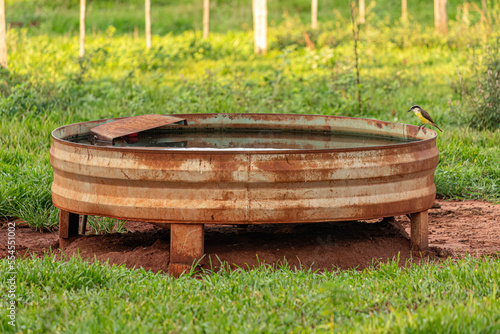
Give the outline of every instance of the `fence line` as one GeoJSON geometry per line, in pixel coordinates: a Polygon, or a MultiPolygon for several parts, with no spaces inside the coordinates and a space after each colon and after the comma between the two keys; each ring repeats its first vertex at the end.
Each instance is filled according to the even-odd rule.
{"type": "MultiPolygon", "coordinates": [[[[255,52],[263,54],[267,52],[267,0],[252,0],[253,23],[254,29],[254,44],[255,52]]],[[[442,34],[448,34],[448,27],[447,0],[434,0],[434,18],[436,31],[442,34]]],[[[7,57],[6,34],[5,0],[0,0],[0,67],[6,68],[8,65],[7,57]]],[[[86,0],[80,0],[80,16],[79,57],[85,57],[86,0]]],[[[145,22],[146,48],[150,49],[152,45],[151,38],[151,0],[145,0],[145,22]]],[[[209,32],[210,6],[210,0],[203,0],[203,38],[208,38],[209,32]]],[[[316,30],[318,23],[317,19],[318,11],[318,0],[311,0],[311,28],[316,30]]],[[[471,3],[481,14],[481,21],[487,23],[488,19],[487,4],[487,0],[481,0],[481,10],[477,4],[471,3]]],[[[401,16],[402,22],[408,22],[408,13],[407,0],[401,0],[401,16]]],[[[359,23],[365,23],[365,0],[358,0],[359,12],[359,23]]],[[[468,14],[470,3],[464,2],[461,7],[462,13],[462,20],[467,23],[469,22],[468,14]]]]}

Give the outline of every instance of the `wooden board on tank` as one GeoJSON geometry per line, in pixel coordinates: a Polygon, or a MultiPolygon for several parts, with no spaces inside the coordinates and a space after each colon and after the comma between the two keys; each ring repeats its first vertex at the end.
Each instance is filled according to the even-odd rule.
{"type": "Polygon", "coordinates": [[[100,125],[91,129],[90,132],[96,136],[98,140],[110,142],[117,138],[160,127],[171,124],[175,124],[175,123],[187,125],[187,122],[185,118],[181,118],[170,116],[154,114],[149,114],[147,115],[135,116],[117,120],[100,125]]]}

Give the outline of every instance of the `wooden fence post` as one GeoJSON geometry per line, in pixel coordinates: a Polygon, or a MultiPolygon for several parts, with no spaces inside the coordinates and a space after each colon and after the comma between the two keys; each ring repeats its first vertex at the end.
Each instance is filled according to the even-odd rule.
{"type": "Polygon", "coordinates": [[[312,0],[311,3],[311,27],[312,29],[316,29],[317,27],[317,18],[318,4],[318,0],[312,0]]]}
{"type": "Polygon", "coordinates": [[[434,13],[435,29],[438,30],[439,28],[439,10],[439,6],[440,0],[434,0],[434,13]]]}
{"type": "Polygon", "coordinates": [[[0,0],[0,66],[3,68],[7,68],[8,64],[7,59],[7,55],[6,34],[6,27],[5,6],[5,2],[4,0],[0,0]]]}
{"type": "Polygon", "coordinates": [[[365,0],[359,0],[359,22],[360,24],[364,24],[365,22],[365,0]]]}
{"type": "Polygon", "coordinates": [[[80,57],[84,57],[85,53],[85,25],[86,5],[86,0],[80,0],[80,46],[79,55],[80,57]]]}
{"type": "Polygon", "coordinates": [[[462,6],[462,20],[468,25],[470,22],[468,16],[469,9],[468,6],[469,4],[465,2],[464,2],[462,6]]]}
{"type": "Polygon", "coordinates": [[[265,54],[267,50],[267,0],[253,0],[253,11],[254,33],[254,47],[256,53],[265,54]]]}
{"type": "Polygon", "coordinates": [[[440,0],[440,8],[439,12],[440,12],[439,16],[440,20],[439,30],[442,34],[446,35],[448,32],[448,18],[446,6],[447,6],[447,0],[440,0]]]}
{"type": "Polygon", "coordinates": [[[487,14],[487,5],[486,0],[481,0],[481,9],[483,13],[483,15],[481,15],[481,20],[484,24],[485,23],[488,17],[487,14]]]}
{"type": "Polygon", "coordinates": [[[206,39],[208,38],[209,34],[209,20],[210,4],[210,0],[203,0],[203,38],[206,39]]]}
{"type": "Polygon", "coordinates": [[[446,8],[447,0],[434,0],[434,5],[435,23],[435,27],[437,31],[443,34],[447,34],[448,30],[448,25],[447,23],[448,19],[447,12],[446,8]]]}
{"type": "Polygon", "coordinates": [[[403,22],[407,22],[408,20],[408,15],[407,4],[407,0],[402,0],[401,5],[402,3],[402,20],[403,22]]]}
{"type": "Polygon", "coordinates": [[[150,0],[145,0],[145,25],[146,45],[146,49],[150,49],[152,45],[151,38],[151,4],[150,0]]]}

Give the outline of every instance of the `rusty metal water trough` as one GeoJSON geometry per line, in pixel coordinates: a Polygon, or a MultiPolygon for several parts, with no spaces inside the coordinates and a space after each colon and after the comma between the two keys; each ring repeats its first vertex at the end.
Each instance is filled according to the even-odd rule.
{"type": "MultiPolygon", "coordinates": [[[[428,247],[427,210],[432,207],[435,197],[434,172],[438,162],[435,131],[409,125],[357,118],[309,115],[257,114],[176,114],[175,117],[185,119],[190,129],[216,132],[226,129],[305,131],[323,133],[356,133],[366,135],[390,136],[414,141],[371,147],[269,150],[257,148],[253,150],[188,150],[152,147],[125,147],[89,145],[70,141],[75,136],[90,133],[91,129],[110,121],[102,120],[72,124],[53,130],[50,158],[54,173],[52,196],[54,205],[60,209],[60,245],[62,249],[84,232],[87,215],[105,216],[119,219],[171,224],[170,273],[178,276],[204,254],[204,224],[314,223],[390,217],[411,214],[411,246],[422,250],[428,247]]],[[[169,125],[173,129],[182,125],[169,125]]]]}

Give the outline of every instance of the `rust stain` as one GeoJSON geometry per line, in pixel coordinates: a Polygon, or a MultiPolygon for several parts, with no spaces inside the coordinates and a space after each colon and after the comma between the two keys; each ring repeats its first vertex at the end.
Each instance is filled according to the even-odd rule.
{"type": "Polygon", "coordinates": [[[120,170],[121,172],[126,178],[130,180],[130,177],[122,170],[120,170]]]}

